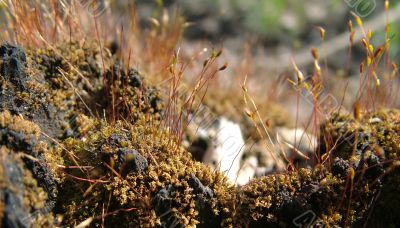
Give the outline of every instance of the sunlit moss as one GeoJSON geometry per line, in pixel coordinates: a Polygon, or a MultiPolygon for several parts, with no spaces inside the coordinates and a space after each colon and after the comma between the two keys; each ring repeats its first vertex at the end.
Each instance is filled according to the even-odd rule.
{"type": "MultiPolygon", "coordinates": [[[[206,226],[293,226],[304,213],[311,212],[315,217],[311,223],[329,226],[347,226],[363,224],[367,221],[379,225],[382,218],[396,226],[396,213],[388,213],[396,208],[387,205],[389,201],[398,202],[398,164],[397,160],[399,148],[399,112],[395,110],[383,110],[354,119],[351,115],[335,114],[321,126],[318,165],[312,169],[302,169],[255,179],[245,186],[237,188],[228,183],[223,173],[217,172],[198,162],[179,143],[178,137],[165,124],[162,117],[164,105],[160,91],[148,84],[141,74],[132,69],[125,71],[111,60],[104,71],[99,63],[99,49],[89,43],[70,43],[72,51],[64,46],[29,51],[28,58],[29,93],[22,91],[15,93],[31,107],[28,112],[43,111],[41,107],[48,103],[55,107],[46,123],[37,118],[24,118],[30,113],[14,114],[6,111],[0,114],[0,129],[22,133],[21,142],[27,144],[26,148],[15,149],[15,141],[4,140],[1,155],[16,162],[26,174],[23,184],[26,188],[26,205],[32,210],[44,207],[45,202],[54,197],[56,202],[54,210],[43,217],[59,214],[63,216],[62,225],[73,226],[90,219],[93,226],[146,226],[151,227],[163,225],[206,226]],[[57,183],[58,196],[37,187],[39,178],[31,178],[29,169],[25,169],[18,152],[25,154],[26,159],[45,163],[46,170],[57,183]],[[49,135],[41,131],[50,123],[56,125],[64,134],[49,135]],[[375,201],[379,193],[381,201],[375,201]]],[[[0,212],[4,211],[4,205],[0,204],[0,212]]],[[[214,104],[220,110],[227,110],[214,104]]],[[[0,171],[4,174],[4,165],[0,171]]]]}

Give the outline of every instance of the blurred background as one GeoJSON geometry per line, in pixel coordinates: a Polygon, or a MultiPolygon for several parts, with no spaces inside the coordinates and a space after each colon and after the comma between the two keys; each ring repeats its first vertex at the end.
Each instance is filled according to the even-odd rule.
{"type": "MultiPolygon", "coordinates": [[[[219,77],[222,85],[233,85],[233,91],[237,91],[238,84],[232,78],[238,77],[242,79],[245,74],[252,78],[254,82],[249,86],[256,96],[260,97],[260,103],[266,104],[271,100],[284,106],[292,118],[300,112],[300,119],[310,116],[312,112],[312,106],[306,98],[301,100],[300,111],[292,98],[298,93],[289,87],[286,79],[294,77],[292,61],[294,60],[306,78],[314,73],[314,64],[310,49],[315,46],[320,54],[324,85],[324,92],[326,96],[333,96],[336,101],[340,101],[344,97],[342,105],[350,110],[354,103],[360,80],[360,63],[365,60],[366,54],[365,49],[360,42],[361,30],[357,32],[360,36],[355,38],[354,45],[350,48],[350,34],[347,23],[352,19],[354,31],[358,28],[354,14],[362,19],[365,27],[373,32],[371,43],[377,47],[385,44],[387,19],[383,1],[373,0],[334,0],[330,1],[312,0],[201,0],[135,0],[141,27],[146,28],[151,27],[151,18],[161,18],[164,11],[168,11],[168,15],[178,14],[183,16],[188,25],[184,33],[182,44],[184,50],[189,51],[198,45],[224,47],[224,57],[230,66],[228,72],[219,77]],[[323,40],[321,36],[322,29],[325,33],[323,40]]],[[[398,18],[400,11],[396,1],[389,1],[392,12],[388,30],[391,43],[389,54],[392,61],[399,63],[400,43],[399,33],[400,25],[398,18]]],[[[109,1],[111,9],[115,12],[120,12],[121,19],[130,2],[122,0],[109,1]]]]}
{"type": "MultiPolygon", "coordinates": [[[[133,1],[127,0],[77,0],[82,5],[97,5],[92,7],[97,9],[96,14],[102,14],[106,11],[110,12],[106,17],[111,16],[117,18],[115,27],[129,23],[128,14],[134,5],[141,27],[145,29],[152,26],[150,18],[159,19],[166,10],[168,15],[176,14],[183,17],[187,24],[184,34],[184,42],[195,42],[202,41],[214,45],[221,45],[234,52],[243,52],[243,48],[246,44],[250,46],[249,50],[251,54],[257,56],[256,64],[268,68],[276,73],[280,73],[287,68],[290,59],[294,53],[299,54],[299,59],[295,59],[302,68],[312,64],[311,56],[307,55],[305,60],[305,52],[309,53],[310,47],[319,47],[321,40],[320,27],[325,30],[325,42],[343,35],[340,47],[332,44],[326,55],[332,57],[326,64],[334,70],[343,69],[347,63],[349,33],[348,32],[348,21],[354,18],[353,13],[359,16],[364,22],[373,21],[378,18],[385,19],[384,1],[378,0],[334,0],[330,1],[312,0],[192,0],[137,0],[133,1]]],[[[400,40],[398,34],[400,27],[400,23],[396,20],[390,23],[390,37],[392,43],[390,53],[392,59],[396,59],[400,52],[399,46],[400,40]]],[[[374,34],[372,41],[376,46],[385,42],[385,23],[372,27],[374,34]]],[[[345,73],[353,74],[357,72],[359,61],[364,52],[356,46],[353,52],[354,65],[350,69],[357,70],[345,73]]],[[[0,0],[0,9],[4,8],[6,3],[11,0],[0,0]]],[[[57,0],[63,5],[70,5],[71,0],[57,0]]],[[[396,8],[397,2],[392,0],[390,4],[391,8],[396,8]]],[[[0,22],[7,19],[0,12],[0,22]]]]}
{"type": "MultiPolygon", "coordinates": [[[[354,19],[350,12],[357,13],[365,22],[383,14],[384,8],[384,1],[370,0],[335,0],[331,1],[309,0],[250,0],[246,1],[234,0],[141,0],[137,0],[138,13],[144,26],[148,23],[148,18],[153,17],[157,18],[165,7],[171,12],[177,10],[190,24],[185,33],[185,38],[189,40],[208,40],[215,44],[223,43],[232,50],[240,50],[245,42],[250,42],[253,47],[252,53],[258,51],[262,48],[269,54],[270,58],[300,50],[311,45],[318,46],[321,42],[321,38],[318,25],[326,30],[326,40],[332,39],[339,35],[348,32],[347,24],[350,19],[354,19]]],[[[384,42],[384,37],[385,26],[374,28],[374,42],[378,44],[384,42]]],[[[111,7],[122,11],[127,8],[128,1],[120,0],[110,0],[111,7]]],[[[336,68],[341,68],[345,62],[345,57],[328,62],[336,68]]],[[[397,34],[400,24],[396,22],[391,24],[391,34],[397,34]]],[[[399,50],[398,45],[392,45],[391,56],[398,56],[399,50]]],[[[392,36],[392,42],[399,42],[399,36],[392,36]]],[[[398,2],[390,1],[392,8],[398,2]]],[[[342,55],[347,53],[347,50],[343,50],[342,55]]]]}

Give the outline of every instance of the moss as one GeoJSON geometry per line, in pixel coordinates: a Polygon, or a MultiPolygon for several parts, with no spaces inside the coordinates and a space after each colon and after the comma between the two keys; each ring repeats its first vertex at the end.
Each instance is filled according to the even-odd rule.
{"type": "Polygon", "coordinates": [[[36,180],[25,166],[23,160],[15,152],[3,147],[0,150],[3,170],[1,178],[4,182],[0,190],[3,196],[7,198],[3,203],[2,217],[5,218],[4,223],[10,225],[21,224],[34,227],[38,227],[43,226],[48,227],[55,223],[52,213],[46,212],[46,207],[47,193],[43,189],[39,187],[36,180]],[[10,163],[6,166],[4,162],[10,163]]]}
{"type": "MultiPolygon", "coordinates": [[[[176,225],[209,227],[272,226],[316,225],[335,226],[361,226],[365,224],[381,225],[380,221],[386,221],[394,226],[398,226],[396,207],[387,202],[400,202],[398,195],[399,177],[397,157],[399,149],[399,110],[386,110],[365,114],[361,119],[355,119],[348,115],[337,114],[321,126],[319,153],[321,162],[314,168],[267,176],[252,180],[248,185],[238,188],[229,185],[222,173],[212,171],[206,166],[198,162],[179,144],[177,138],[164,124],[162,116],[165,105],[158,89],[148,84],[146,78],[133,69],[124,70],[106,54],[105,61],[110,68],[102,69],[96,44],[88,42],[71,42],[60,46],[28,51],[26,62],[19,54],[21,65],[18,71],[8,69],[9,65],[2,64],[5,74],[0,77],[6,92],[0,96],[3,105],[0,113],[1,161],[8,161],[20,171],[20,179],[16,183],[24,187],[23,198],[20,214],[28,214],[47,205],[57,203],[53,211],[35,219],[35,224],[54,225],[53,213],[63,215],[62,225],[72,226],[91,219],[93,226],[133,226],[167,226],[176,225]],[[16,72],[19,80],[12,80],[7,76],[16,72]],[[105,116],[98,118],[93,113],[103,113],[106,109],[105,116]]],[[[7,165],[3,163],[1,169],[0,190],[7,189],[4,175],[7,165]]],[[[7,201],[1,199],[0,217],[7,214],[7,201]]],[[[21,53],[20,49],[14,47],[10,49],[21,53]]]]}
{"type": "MultiPolygon", "coordinates": [[[[234,190],[227,183],[222,174],[214,173],[208,168],[203,165],[192,160],[189,153],[181,149],[168,137],[168,133],[158,130],[157,126],[147,125],[148,121],[142,120],[133,125],[119,122],[112,126],[104,122],[99,123],[89,134],[95,137],[90,137],[84,142],[78,139],[73,142],[69,139],[66,145],[67,149],[73,151],[80,159],[80,165],[89,165],[95,167],[91,172],[87,173],[76,172],[76,176],[93,180],[101,178],[107,182],[93,185],[84,202],[78,204],[77,198],[81,196],[80,191],[87,191],[91,185],[83,181],[65,182],[65,187],[72,196],[67,193],[65,198],[70,200],[63,199],[61,208],[66,214],[66,224],[76,223],[92,216],[101,216],[103,208],[98,202],[109,202],[107,206],[109,212],[116,210],[120,212],[106,220],[108,225],[127,224],[154,225],[173,221],[186,226],[193,226],[200,223],[204,223],[206,218],[200,218],[202,212],[199,208],[210,211],[211,216],[218,217],[217,213],[224,214],[224,205],[216,200],[234,190]],[[136,149],[146,160],[148,165],[144,171],[128,173],[126,177],[120,175],[121,171],[116,164],[119,159],[119,151],[124,148],[136,149]],[[212,196],[201,196],[194,194],[194,190],[190,183],[193,178],[198,179],[202,186],[211,188],[212,196]],[[170,192],[169,201],[170,208],[166,211],[159,209],[166,206],[157,206],[155,200],[162,190],[170,192]],[[167,216],[173,216],[172,220],[168,222],[167,216]],[[133,210],[129,213],[123,212],[129,209],[133,210]],[[91,211],[86,210],[91,207],[91,211]]],[[[100,223],[102,219],[97,219],[94,223],[100,223]]],[[[222,219],[210,219],[214,222],[222,219]]]]}
{"type": "MultiPolygon", "coordinates": [[[[157,225],[170,225],[174,223],[190,226],[208,224],[230,226],[293,226],[293,221],[309,210],[317,216],[311,222],[328,226],[358,224],[365,222],[372,209],[370,203],[380,190],[383,183],[375,183],[383,174],[372,153],[364,152],[355,157],[348,148],[363,148],[363,144],[382,146],[375,134],[382,134],[377,126],[369,126],[372,115],[363,121],[355,121],[349,116],[334,117],[322,127],[327,135],[339,135],[338,131],[346,134],[360,133],[373,135],[359,140],[349,141],[349,146],[341,146],[333,147],[333,157],[332,161],[312,169],[303,169],[298,172],[268,176],[257,179],[238,189],[228,185],[222,174],[212,172],[202,164],[193,161],[189,154],[174,143],[173,137],[167,132],[160,131],[156,121],[146,121],[145,117],[134,123],[118,122],[114,126],[101,121],[87,134],[92,136],[84,142],[77,140],[67,143],[79,158],[83,158],[84,164],[99,167],[96,172],[86,177],[81,174],[81,178],[93,179],[102,177],[107,183],[97,184],[89,191],[93,201],[80,205],[70,202],[63,205],[72,220],[66,220],[67,224],[82,221],[93,215],[101,216],[102,209],[97,202],[106,202],[104,197],[109,196],[109,210],[115,209],[119,214],[106,219],[108,225],[115,225],[124,220],[124,224],[157,225]],[[122,177],[115,163],[119,159],[118,152],[122,148],[136,149],[148,162],[148,167],[140,172],[129,173],[126,177],[122,177]],[[196,192],[191,183],[198,178],[204,191],[196,192]],[[86,208],[97,208],[88,214],[86,208]],[[353,169],[355,173],[351,179],[353,169]],[[207,187],[211,193],[207,193],[207,187]]],[[[385,136],[386,144],[391,145],[388,149],[393,152],[393,142],[387,141],[393,137],[385,136]]],[[[397,113],[384,121],[393,122],[393,118],[397,118],[397,113]]],[[[85,187],[79,187],[84,191],[90,187],[87,183],[85,187]]],[[[386,191],[394,192],[393,188],[386,191]]],[[[393,129],[386,126],[386,130],[393,129]]],[[[75,199],[80,197],[66,197],[75,199]]]]}
{"type": "Polygon", "coordinates": [[[302,169],[297,173],[274,175],[263,177],[252,181],[247,185],[242,188],[239,194],[239,202],[240,208],[236,223],[242,226],[294,226],[293,222],[296,218],[309,211],[317,215],[317,220],[322,220],[323,217],[327,217],[329,210],[333,208],[336,201],[339,197],[335,192],[334,188],[343,183],[335,177],[330,177],[328,172],[320,170],[311,171],[306,169],[302,169]]]}
{"type": "Polygon", "coordinates": [[[2,61],[0,67],[2,71],[1,82],[2,80],[2,94],[0,97],[1,104],[0,109],[2,111],[8,110],[13,114],[21,114],[28,120],[35,122],[45,133],[54,138],[62,138],[66,130],[71,129],[70,121],[78,112],[92,115],[89,105],[91,105],[90,94],[93,94],[98,88],[100,83],[101,69],[98,63],[100,59],[100,51],[94,43],[80,42],[73,42],[54,47],[50,46],[46,48],[30,49],[25,52],[22,48],[8,44],[3,44],[0,48],[2,51],[1,57],[2,61]]]}
{"type": "Polygon", "coordinates": [[[163,110],[164,106],[160,92],[157,88],[149,85],[147,81],[137,70],[130,68],[126,70],[119,63],[115,63],[104,75],[105,80],[105,84],[103,89],[99,91],[99,97],[103,97],[103,105],[108,112],[111,122],[120,119],[124,119],[130,121],[136,121],[141,118],[142,115],[152,115],[152,118],[161,118],[161,111],[163,110]]]}
{"type": "Polygon", "coordinates": [[[353,216],[359,225],[366,223],[379,226],[383,221],[386,225],[390,224],[395,226],[399,225],[396,218],[400,215],[394,212],[390,202],[395,202],[399,201],[399,197],[394,192],[398,185],[398,170],[397,159],[399,155],[399,142],[400,138],[398,133],[400,129],[399,124],[400,112],[397,110],[382,110],[377,112],[365,114],[360,120],[356,120],[348,115],[337,115],[332,117],[322,128],[324,138],[321,148],[325,151],[329,151],[333,148],[330,158],[335,161],[339,158],[348,160],[348,166],[354,170],[354,183],[357,183],[354,187],[352,194],[358,196],[354,200],[357,205],[357,215],[353,216]]]}
{"type": "Polygon", "coordinates": [[[4,128],[24,134],[28,134],[27,135],[32,137],[31,139],[36,138],[37,139],[40,135],[40,128],[35,124],[31,122],[24,119],[23,117],[19,116],[12,116],[10,112],[6,111],[1,113],[0,114],[0,127],[4,129],[4,128]]]}
{"type": "Polygon", "coordinates": [[[54,222],[53,214],[49,212],[52,206],[52,199],[57,193],[54,185],[54,181],[48,176],[42,176],[41,173],[44,170],[48,171],[46,161],[41,159],[42,152],[48,146],[44,144],[38,143],[41,130],[37,125],[18,116],[11,115],[8,111],[0,113],[0,161],[1,165],[0,172],[0,183],[1,213],[2,223],[6,226],[31,226],[35,227],[44,226],[51,226],[54,222]]]}
{"type": "MultiPolygon", "coordinates": [[[[53,46],[49,46],[44,48],[32,49],[27,51],[28,61],[28,72],[31,77],[29,88],[45,101],[51,104],[65,115],[63,128],[68,128],[68,122],[76,112],[89,115],[92,111],[94,104],[90,97],[101,88],[101,57],[100,50],[95,42],[80,42],[75,41],[71,42],[66,42],[61,45],[53,46]]],[[[110,56],[103,54],[104,61],[109,61],[110,56]]],[[[44,101],[37,101],[40,103],[44,101]]]]}

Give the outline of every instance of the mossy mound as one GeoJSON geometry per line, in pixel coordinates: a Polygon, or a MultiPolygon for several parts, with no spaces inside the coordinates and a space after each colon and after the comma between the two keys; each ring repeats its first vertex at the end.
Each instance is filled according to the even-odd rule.
{"type": "Polygon", "coordinates": [[[51,137],[56,138],[62,138],[68,131],[73,128],[70,123],[79,112],[88,113],[88,107],[85,107],[85,98],[89,96],[98,87],[100,74],[100,66],[96,64],[96,59],[100,57],[99,49],[89,43],[81,43],[75,42],[53,47],[33,49],[26,52],[20,47],[5,43],[0,48],[0,58],[2,59],[1,70],[2,73],[1,82],[0,111],[8,110],[13,114],[19,114],[39,125],[44,132],[51,137]]]}
{"type": "Polygon", "coordinates": [[[343,188],[343,180],[322,169],[317,169],[312,171],[307,169],[303,169],[296,173],[267,176],[257,179],[242,187],[239,195],[239,215],[237,221],[241,226],[260,227],[286,227],[319,225],[330,226],[340,224],[342,217],[340,211],[336,211],[335,208],[341,197],[340,192],[343,188]]]}
{"type": "MultiPolygon", "coordinates": [[[[220,224],[227,210],[225,205],[234,189],[228,185],[222,174],[213,172],[205,166],[193,160],[188,152],[181,149],[166,131],[160,130],[155,121],[147,120],[143,118],[132,124],[120,121],[113,126],[101,121],[95,124],[84,139],[67,139],[64,143],[67,149],[74,153],[79,159],[78,164],[91,167],[83,172],[78,170],[68,175],[74,175],[76,178],[63,183],[61,189],[64,194],[59,203],[62,212],[65,216],[64,223],[69,224],[75,224],[96,215],[93,224],[101,224],[104,214],[106,226],[122,226],[127,227],[136,225],[148,226],[180,224],[186,226],[214,224],[220,224]],[[86,180],[80,182],[77,178],[86,180]],[[111,217],[108,213],[113,213],[111,217]]],[[[69,165],[74,165],[71,161],[69,165]]]]}
{"type": "Polygon", "coordinates": [[[384,224],[398,227],[398,214],[395,206],[399,199],[397,192],[398,188],[399,173],[397,157],[399,156],[399,128],[400,112],[396,110],[384,110],[378,112],[366,114],[360,119],[355,119],[350,115],[333,115],[331,119],[321,126],[321,137],[320,144],[321,159],[320,164],[312,170],[302,169],[295,173],[268,176],[253,180],[239,190],[237,224],[253,227],[272,227],[281,226],[285,227],[298,226],[320,225],[327,226],[353,226],[360,227],[366,225],[379,227],[384,224]]]}
{"type": "Polygon", "coordinates": [[[378,112],[370,113],[364,115],[358,119],[354,119],[349,115],[335,115],[321,127],[322,130],[321,151],[331,152],[322,156],[334,162],[337,161],[337,165],[331,165],[332,172],[345,174],[342,167],[345,166],[352,168],[352,173],[354,185],[352,194],[354,203],[359,204],[360,209],[353,211],[361,217],[357,224],[362,224],[367,223],[376,226],[399,226],[398,218],[400,215],[393,207],[400,201],[400,197],[397,193],[399,188],[399,169],[398,158],[400,154],[400,112],[397,110],[382,110],[378,112]],[[360,211],[364,211],[369,213],[360,213],[360,211]]]}

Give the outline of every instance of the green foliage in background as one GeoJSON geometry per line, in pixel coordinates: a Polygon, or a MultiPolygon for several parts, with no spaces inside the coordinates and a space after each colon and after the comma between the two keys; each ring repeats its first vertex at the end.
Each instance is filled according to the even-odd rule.
{"type": "Polygon", "coordinates": [[[237,10],[242,11],[244,18],[244,25],[251,31],[256,32],[260,32],[264,34],[275,34],[279,33],[280,29],[280,19],[288,3],[288,0],[273,0],[265,1],[253,0],[245,1],[235,0],[235,5],[237,6],[237,10]]]}

